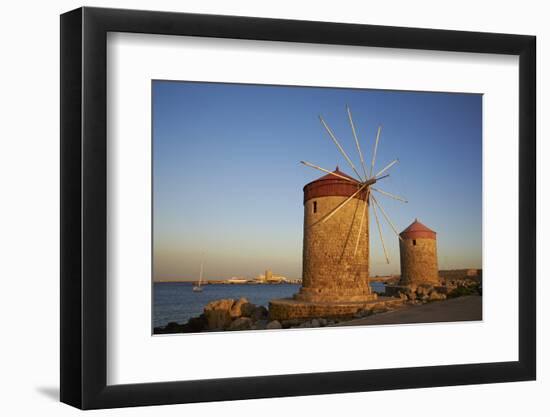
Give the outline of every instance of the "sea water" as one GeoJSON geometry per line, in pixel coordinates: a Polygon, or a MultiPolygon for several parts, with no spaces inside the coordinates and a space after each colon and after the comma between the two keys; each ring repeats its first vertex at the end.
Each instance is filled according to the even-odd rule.
{"type": "MultiPolygon", "coordinates": [[[[192,317],[199,316],[203,311],[205,305],[214,300],[229,298],[234,299],[247,298],[249,302],[267,307],[270,300],[280,298],[288,298],[299,291],[300,285],[296,284],[218,284],[203,285],[203,292],[192,292],[193,284],[189,282],[180,283],[153,283],[153,327],[165,326],[169,322],[185,323],[192,317]]],[[[371,284],[373,289],[379,292],[383,291],[384,284],[375,282],[371,284]]]]}

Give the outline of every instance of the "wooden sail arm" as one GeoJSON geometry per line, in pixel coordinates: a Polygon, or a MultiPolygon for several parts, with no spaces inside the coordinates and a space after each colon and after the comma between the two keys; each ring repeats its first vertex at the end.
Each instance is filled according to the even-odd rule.
{"type": "Polygon", "coordinates": [[[357,170],[355,166],[347,154],[342,147],[332,131],[325,121],[320,115],[319,118],[325,129],[340,152],[344,157],[353,170],[361,181],[363,181],[362,177],[357,170]]]}
{"type": "Polygon", "coordinates": [[[349,106],[346,106],[347,111],[349,120],[353,135],[356,145],[360,159],[365,179],[369,178],[368,177],[368,176],[364,159],[362,151],[360,146],[352,116],[349,106]]]}

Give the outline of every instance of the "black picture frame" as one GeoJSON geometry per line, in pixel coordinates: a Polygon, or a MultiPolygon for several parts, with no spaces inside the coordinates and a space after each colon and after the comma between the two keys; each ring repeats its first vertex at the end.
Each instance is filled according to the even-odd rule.
{"type": "Polygon", "coordinates": [[[61,401],[79,408],[88,409],[276,397],[534,380],[536,376],[536,52],[536,38],[531,36],[272,19],[96,8],[84,7],[61,15],[61,214],[61,401]],[[106,248],[107,244],[107,179],[106,42],[108,32],[122,32],[345,45],[517,55],[519,59],[519,268],[519,361],[507,362],[267,376],[107,386],[107,304],[106,248]]]}

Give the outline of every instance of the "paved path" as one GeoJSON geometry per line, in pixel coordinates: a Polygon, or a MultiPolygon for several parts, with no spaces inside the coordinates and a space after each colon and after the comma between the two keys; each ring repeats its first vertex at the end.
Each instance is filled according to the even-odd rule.
{"type": "Polygon", "coordinates": [[[366,325],[400,324],[413,323],[448,322],[457,321],[473,321],[482,319],[482,296],[466,296],[443,301],[439,301],[421,305],[407,306],[390,312],[377,314],[363,318],[349,321],[337,325],[339,326],[366,325]]]}

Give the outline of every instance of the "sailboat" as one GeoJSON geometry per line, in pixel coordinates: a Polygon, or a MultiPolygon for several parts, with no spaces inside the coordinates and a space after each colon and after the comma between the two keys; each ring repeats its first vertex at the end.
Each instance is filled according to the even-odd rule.
{"type": "Polygon", "coordinates": [[[194,285],[192,290],[195,292],[201,292],[203,291],[203,287],[201,287],[203,272],[203,262],[201,262],[200,271],[200,275],[198,283],[199,284],[195,286],[194,285]]]}

